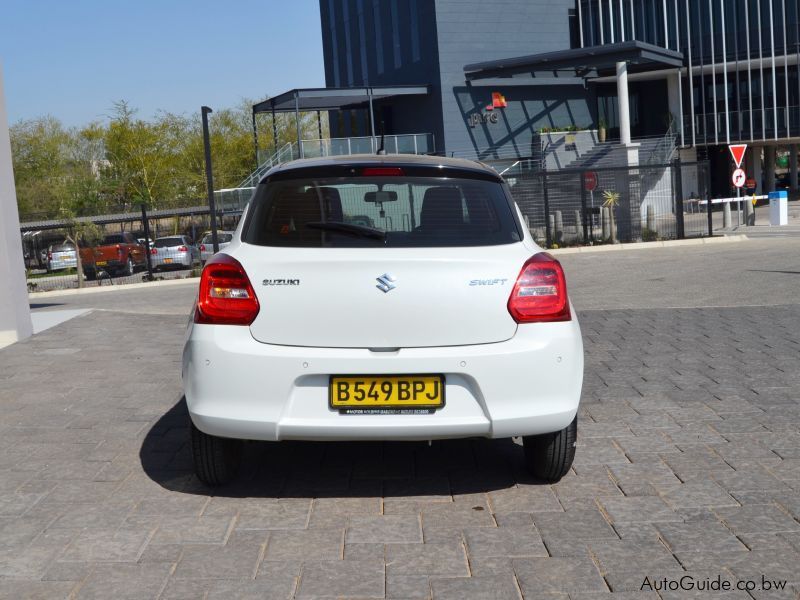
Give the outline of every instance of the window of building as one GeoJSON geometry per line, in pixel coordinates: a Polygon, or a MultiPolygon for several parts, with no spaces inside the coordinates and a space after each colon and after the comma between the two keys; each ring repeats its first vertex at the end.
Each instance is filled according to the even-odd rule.
{"type": "Polygon", "coordinates": [[[361,64],[361,79],[363,84],[369,84],[369,75],[367,57],[367,43],[364,12],[364,0],[357,0],[357,16],[359,32],[360,66],[361,64]]]}
{"type": "Polygon", "coordinates": [[[339,58],[338,47],[338,41],[336,29],[335,6],[335,0],[328,0],[328,6],[329,26],[332,55],[333,75],[334,87],[339,87],[340,85],[339,58]]]}
{"type": "Polygon", "coordinates": [[[380,0],[373,0],[372,4],[376,54],[376,65],[378,75],[383,74],[384,70],[384,55],[381,11],[381,4],[380,0]]]}
{"type": "Polygon", "coordinates": [[[417,63],[420,59],[420,37],[418,13],[417,0],[409,0],[411,30],[411,39],[412,61],[417,63]]]}
{"type": "Polygon", "coordinates": [[[402,66],[402,60],[400,36],[400,29],[398,9],[398,5],[397,0],[391,0],[391,7],[392,34],[393,46],[394,68],[399,70],[402,66]]]}
{"type": "Polygon", "coordinates": [[[349,0],[345,0],[342,2],[343,10],[343,23],[345,39],[346,67],[347,65],[347,85],[352,86],[354,81],[353,72],[353,55],[351,41],[351,28],[349,4],[349,0]]]}

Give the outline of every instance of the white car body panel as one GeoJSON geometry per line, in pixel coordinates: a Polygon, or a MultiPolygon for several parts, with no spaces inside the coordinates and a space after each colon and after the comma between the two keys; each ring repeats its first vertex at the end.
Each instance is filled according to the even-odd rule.
{"type": "Polygon", "coordinates": [[[361,348],[313,348],[264,344],[255,340],[247,327],[191,324],[183,359],[184,394],[195,426],[215,436],[274,441],[291,439],[300,440],[436,439],[473,436],[506,437],[544,433],[565,428],[573,419],[578,409],[583,371],[583,351],[578,322],[574,320],[568,322],[523,324],[511,340],[492,344],[430,348],[405,348],[392,352],[376,352],[361,348]],[[430,414],[360,415],[341,414],[328,407],[328,383],[330,374],[409,374],[414,373],[444,373],[446,380],[446,406],[430,414]]]}
{"type": "Polygon", "coordinates": [[[447,346],[498,342],[512,338],[518,326],[505,306],[522,265],[530,255],[521,244],[466,248],[386,248],[371,250],[356,248],[268,248],[242,244],[229,249],[248,271],[262,309],[251,327],[254,338],[266,343],[318,347],[350,347],[365,348],[447,346]],[[383,293],[377,279],[385,274],[393,276],[395,288],[383,293]]]}

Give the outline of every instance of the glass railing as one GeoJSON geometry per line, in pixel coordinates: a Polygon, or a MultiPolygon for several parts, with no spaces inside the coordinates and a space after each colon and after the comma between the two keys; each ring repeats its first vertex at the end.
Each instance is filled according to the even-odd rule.
{"type": "Polygon", "coordinates": [[[249,202],[255,188],[254,186],[218,190],[214,192],[215,206],[217,213],[226,214],[239,214],[249,202]]]}
{"type": "MultiPolygon", "coordinates": [[[[366,136],[361,137],[337,138],[306,140],[301,141],[299,148],[299,158],[305,158],[359,154],[376,154],[381,145],[381,136],[366,136]]],[[[434,150],[434,143],[433,134],[428,133],[413,134],[386,135],[383,139],[384,149],[387,154],[432,154],[434,150]]]]}

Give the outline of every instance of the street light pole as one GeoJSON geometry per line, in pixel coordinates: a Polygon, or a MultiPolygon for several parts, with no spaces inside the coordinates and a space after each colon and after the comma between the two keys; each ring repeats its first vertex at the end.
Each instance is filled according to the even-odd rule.
{"type": "Polygon", "coordinates": [[[214,253],[219,252],[219,245],[217,231],[216,213],[213,182],[211,155],[208,121],[208,114],[212,112],[212,109],[206,106],[201,106],[205,160],[205,166],[207,189],[209,207],[213,249],[214,253]]]}

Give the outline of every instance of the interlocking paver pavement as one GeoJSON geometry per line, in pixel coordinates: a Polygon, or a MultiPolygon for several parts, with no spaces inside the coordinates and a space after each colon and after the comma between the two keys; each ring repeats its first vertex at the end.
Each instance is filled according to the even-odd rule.
{"type": "MultiPolygon", "coordinates": [[[[544,485],[525,474],[520,446],[509,440],[464,440],[428,443],[248,444],[241,480],[225,488],[209,490],[192,476],[185,407],[180,400],[180,349],[185,322],[184,310],[119,311],[96,310],[0,352],[0,598],[249,598],[359,597],[364,598],[556,598],[567,600],[634,597],[645,577],[774,578],[791,582],[782,594],[732,592],[728,597],[797,597],[800,583],[800,305],[711,308],[650,308],[587,310],[580,313],[587,358],[576,467],[557,485],[544,485]]],[[[580,278],[573,278],[576,298],[581,299],[580,278]]]]}

